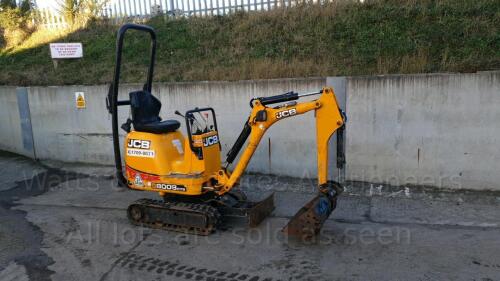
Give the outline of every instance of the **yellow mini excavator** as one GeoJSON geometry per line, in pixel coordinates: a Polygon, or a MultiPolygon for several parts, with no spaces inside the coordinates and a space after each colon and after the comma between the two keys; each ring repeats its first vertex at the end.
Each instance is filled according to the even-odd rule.
{"type": "MultiPolygon", "coordinates": [[[[161,102],[151,93],[156,49],[156,35],[152,27],[135,24],[124,24],[118,32],[114,77],[106,101],[107,108],[112,117],[112,131],[117,179],[119,184],[135,190],[158,192],[163,200],[140,199],[129,206],[127,213],[130,222],[136,225],[202,235],[207,235],[214,231],[221,222],[232,216],[247,218],[249,226],[256,226],[275,209],[273,194],[259,202],[249,202],[244,193],[235,189],[250,160],[266,130],[279,121],[311,111],[315,112],[317,131],[318,195],[298,211],[283,230],[287,234],[305,237],[317,234],[325,221],[336,207],[337,198],[343,189],[338,183],[328,180],[328,141],[336,131],[340,142],[346,117],[339,108],[332,88],[324,88],[318,92],[302,94],[291,92],[275,96],[254,98],[250,100],[251,113],[235,143],[228,153],[224,167],[221,162],[221,148],[215,113],[210,107],[192,109],[184,113],[174,112],[185,120],[186,136],[178,130],[181,124],[175,120],[163,120],[159,117],[161,102]],[[118,93],[122,51],[125,33],[130,29],[149,33],[151,40],[150,62],[146,82],[142,90],[130,92],[128,100],[118,100],[118,93]],[[121,127],[126,133],[124,145],[124,167],[122,163],[118,126],[118,106],[130,106],[130,117],[121,127]],[[231,171],[228,167],[236,158],[244,144],[247,143],[239,160],[231,171]],[[297,102],[301,97],[319,95],[313,101],[297,102]]],[[[337,166],[343,165],[342,145],[337,145],[337,166]]]]}

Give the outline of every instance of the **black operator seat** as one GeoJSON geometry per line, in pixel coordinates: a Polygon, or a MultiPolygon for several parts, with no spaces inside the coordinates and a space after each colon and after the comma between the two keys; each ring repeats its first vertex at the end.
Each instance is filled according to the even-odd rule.
{"type": "Polygon", "coordinates": [[[130,98],[131,113],[132,117],[132,122],[135,130],[141,132],[156,133],[156,134],[172,132],[176,131],[180,127],[180,123],[176,120],[167,120],[163,121],[159,115],[161,107],[161,102],[149,92],[145,91],[134,91],[129,94],[130,98]]]}

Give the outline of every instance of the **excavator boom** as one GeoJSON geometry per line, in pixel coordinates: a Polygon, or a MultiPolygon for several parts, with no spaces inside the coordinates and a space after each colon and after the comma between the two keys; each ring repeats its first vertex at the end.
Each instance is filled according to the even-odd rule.
{"type": "Polygon", "coordinates": [[[228,163],[232,162],[249,136],[249,141],[238,162],[229,177],[219,179],[224,184],[220,190],[221,195],[228,192],[234,187],[243,173],[267,129],[278,121],[314,110],[316,119],[317,158],[319,194],[301,209],[292,219],[283,230],[290,235],[308,237],[317,234],[325,221],[336,207],[337,196],[343,191],[339,184],[328,180],[328,163],[329,141],[331,137],[339,128],[343,128],[345,120],[344,116],[338,105],[334,92],[332,88],[324,88],[319,92],[300,95],[294,92],[276,96],[255,99],[251,100],[252,112],[235,144],[228,154],[228,163]],[[321,95],[319,99],[300,103],[294,102],[303,96],[321,95]],[[288,102],[273,108],[265,106],[270,104],[288,102]]]}

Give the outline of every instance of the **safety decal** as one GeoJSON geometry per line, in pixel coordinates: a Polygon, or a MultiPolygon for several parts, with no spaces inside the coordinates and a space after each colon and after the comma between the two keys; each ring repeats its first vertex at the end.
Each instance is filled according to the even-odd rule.
{"type": "Polygon", "coordinates": [[[128,179],[129,178],[134,178],[136,181],[137,177],[138,175],[142,181],[150,182],[153,181],[158,181],[160,180],[160,176],[143,173],[141,173],[127,166],[126,169],[128,179]]]}
{"type": "Polygon", "coordinates": [[[144,183],[139,173],[137,173],[135,177],[134,183],[136,186],[140,186],[140,187],[144,186],[144,183]]]}
{"type": "Polygon", "coordinates": [[[183,147],[181,141],[178,139],[174,139],[173,138],[172,143],[176,148],[179,154],[184,154],[183,147]]]}

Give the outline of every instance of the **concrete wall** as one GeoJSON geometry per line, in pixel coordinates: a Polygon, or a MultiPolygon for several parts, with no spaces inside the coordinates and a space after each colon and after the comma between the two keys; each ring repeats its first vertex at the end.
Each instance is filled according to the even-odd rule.
{"type": "MultiPolygon", "coordinates": [[[[105,98],[107,94],[107,86],[74,86],[32,87],[28,89],[35,147],[36,158],[43,160],[47,159],[71,162],[96,163],[110,165],[114,163],[111,135],[111,120],[105,106],[105,98]],[[75,105],[75,92],[85,92],[86,109],[77,109],[75,105]]],[[[212,106],[216,112],[224,157],[237,138],[250,111],[249,102],[252,97],[275,95],[289,91],[306,92],[317,91],[325,85],[327,78],[309,78],[305,79],[284,79],[230,82],[156,83],[152,92],[163,102],[161,116],[165,119],[177,119],[183,124],[180,130],[185,131],[184,120],[174,114],[175,109],[181,112],[198,107],[212,106]]],[[[255,154],[249,166],[249,171],[294,176],[315,177],[316,167],[315,123],[313,112],[278,123],[270,129],[255,154]]],[[[121,99],[126,99],[130,91],[141,89],[141,85],[126,84],[120,88],[121,99]]],[[[13,148],[20,140],[10,139],[1,149],[17,152],[13,148]]],[[[120,125],[129,115],[127,107],[120,107],[120,125]]],[[[16,118],[10,124],[17,127],[13,129],[9,127],[4,131],[14,131],[20,127],[16,118]]],[[[9,88],[0,88],[1,93],[6,93],[5,98],[9,97],[9,88]]],[[[8,112],[5,118],[14,115],[8,112]]]]}
{"type": "Polygon", "coordinates": [[[49,159],[73,162],[82,162],[106,164],[112,163],[112,152],[110,124],[104,101],[107,86],[67,86],[63,87],[29,87],[29,95],[36,154],[37,159],[49,159]],[[78,91],[85,92],[87,109],[76,109],[74,93],[78,91]]]}
{"type": "Polygon", "coordinates": [[[30,157],[34,157],[33,151],[25,148],[23,144],[23,137],[21,125],[21,121],[18,103],[17,91],[16,87],[0,87],[0,149],[12,152],[30,157]]]}
{"type": "MultiPolygon", "coordinates": [[[[341,104],[345,103],[348,116],[346,143],[347,171],[346,180],[403,185],[413,184],[452,188],[493,189],[500,190],[499,162],[500,158],[500,72],[484,72],[476,74],[442,74],[381,76],[373,77],[285,79],[225,82],[163,83],[154,84],[153,93],[161,99],[163,106],[161,114],[164,119],[179,119],[173,112],[209,106],[216,110],[224,156],[238,135],[250,110],[248,103],[252,97],[280,94],[291,90],[299,92],[317,91],[327,84],[335,86],[341,104]]],[[[34,149],[31,153],[22,146],[23,134],[15,87],[0,87],[0,130],[0,148],[40,159],[52,159],[61,161],[112,164],[111,121],[105,106],[106,86],[91,86],[28,87],[34,149]],[[76,109],[74,94],[77,90],[85,93],[87,109],[76,109]]],[[[315,129],[313,112],[277,123],[268,131],[250,164],[249,171],[312,178],[316,178],[316,158],[315,129]]],[[[124,100],[130,91],[140,89],[141,85],[122,85],[120,94],[124,100]]],[[[128,108],[122,106],[119,119],[124,122],[128,115],[128,108]]],[[[330,163],[334,165],[333,154],[330,163]]]]}
{"type": "Polygon", "coordinates": [[[349,78],[347,85],[347,109],[349,116],[347,139],[347,179],[401,185],[412,184],[456,188],[500,190],[500,72],[484,72],[476,74],[450,74],[404,75],[349,78]]]}

